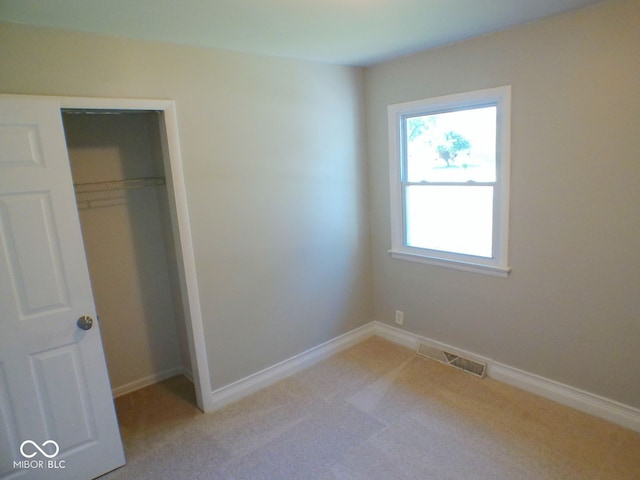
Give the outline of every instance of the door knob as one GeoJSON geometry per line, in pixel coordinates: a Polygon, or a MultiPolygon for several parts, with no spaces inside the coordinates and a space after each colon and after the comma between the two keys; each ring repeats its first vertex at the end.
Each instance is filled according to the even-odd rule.
{"type": "Polygon", "coordinates": [[[92,329],[91,328],[93,324],[93,320],[90,316],[86,315],[84,315],[78,319],[76,323],[79,329],[86,330],[92,329]]]}

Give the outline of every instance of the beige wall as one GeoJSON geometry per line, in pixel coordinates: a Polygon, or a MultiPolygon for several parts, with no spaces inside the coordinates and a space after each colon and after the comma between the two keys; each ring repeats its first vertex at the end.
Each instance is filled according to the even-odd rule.
{"type": "Polygon", "coordinates": [[[0,92],[5,93],[176,99],[179,128],[211,380],[215,389],[293,356],[371,320],[369,245],[364,159],[362,148],[362,73],[359,69],[294,61],[268,57],[3,24],[0,28],[0,92]]]}
{"type": "Polygon", "coordinates": [[[639,344],[640,334],[640,118],[640,1],[616,1],[379,65],[365,71],[374,277],[375,319],[392,325],[394,309],[404,310],[405,329],[483,355],[503,363],[640,408],[639,344]],[[390,235],[386,108],[388,104],[507,84],[512,84],[512,152],[510,262],[513,269],[510,279],[502,279],[393,260],[389,257],[390,235]]]}

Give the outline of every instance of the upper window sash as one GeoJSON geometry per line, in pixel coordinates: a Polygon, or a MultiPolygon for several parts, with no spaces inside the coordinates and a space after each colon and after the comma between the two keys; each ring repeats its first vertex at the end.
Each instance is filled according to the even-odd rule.
{"type": "MultiPolygon", "coordinates": [[[[399,116],[399,127],[400,131],[399,140],[400,142],[399,149],[401,161],[400,172],[400,177],[402,182],[415,183],[428,183],[432,184],[441,183],[453,183],[457,184],[472,183],[480,183],[476,180],[471,179],[443,182],[429,180],[413,181],[409,179],[409,147],[407,142],[409,135],[407,128],[408,120],[460,112],[467,112],[475,110],[479,110],[494,107],[496,116],[495,122],[496,130],[496,145],[494,145],[496,153],[495,157],[496,163],[493,167],[495,177],[490,183],[494,183],[497,181],[498,160],[497,129],[497,113],[499,110],[498,101],[492,101],[488,102],[480,102],[454,108],[443,109],[441,108],[426,108],[421,110],[417,113],[403,114],[399,116]]],[[[481,183],[489,183],[485,181],[481,183]]]]}

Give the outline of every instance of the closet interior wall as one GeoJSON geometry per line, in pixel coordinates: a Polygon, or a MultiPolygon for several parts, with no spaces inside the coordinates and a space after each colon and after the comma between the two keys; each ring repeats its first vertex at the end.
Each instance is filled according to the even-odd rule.
{"type": "Polygon", "coordinates": [[[128,392],[170,376],[191,371],[169,210],[159,126],[160,114],[156,112],[109,112],[63,111],[63,119],[84,242],[108,369],[114,396],[128,392]]]}

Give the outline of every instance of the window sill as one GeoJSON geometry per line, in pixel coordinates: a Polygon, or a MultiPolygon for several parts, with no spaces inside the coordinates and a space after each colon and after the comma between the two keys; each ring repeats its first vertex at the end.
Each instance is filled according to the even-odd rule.
{"type": "Polygon", "coordinates": [[[419,263],[446,268],[504,278],[508,277],[511,269],[510,267],[502,267],[464,262],[446,259],[430,257],[422,255],[393,250],[389,250],[391,257],[395,259],[419,263]]]}

